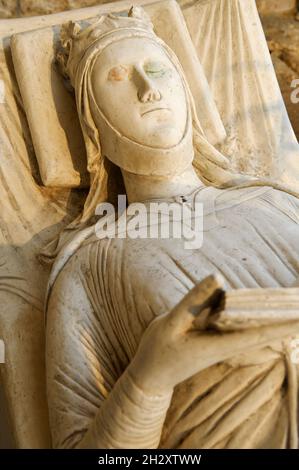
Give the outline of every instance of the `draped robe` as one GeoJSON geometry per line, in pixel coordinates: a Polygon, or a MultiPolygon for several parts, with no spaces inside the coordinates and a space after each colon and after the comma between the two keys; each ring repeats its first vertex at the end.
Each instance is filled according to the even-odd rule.
{"type": "MultiPolygon", "coordinates": [[[[204,186],[185,198],[173,198],[180,204],[203,203],[203,246],[186,251],[183,239],[97,239],[96,235],[90,236],[67,261],[54,282],[49,301],[47,351],[50,416],[54,447],[75,447],[88,428],[96,413],[133,357],[147,325],[157,316],[170,311],[194,285],[211,273],[221,273],[225,280],[227,289],[251,288],[288,287],[294,283],[299,274],[299,200],[292,195],[267,187],[222,190],[204,186]]],[[[243,353],[200,372],[176,387],[167,413],[159,447],[176,448],[285,448],[297,446],[297,402],[298,392],[296,370],[290,359],[287,340],[283,339],[260,349],[243,353]]]]}

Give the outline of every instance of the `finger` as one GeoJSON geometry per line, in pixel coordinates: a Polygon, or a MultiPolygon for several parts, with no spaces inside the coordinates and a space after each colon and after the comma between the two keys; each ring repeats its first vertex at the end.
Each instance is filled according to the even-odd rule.
{"type": "Polygon", "coordinates": [[[205,323],[207,315],[206,314],[209,308],[214,308],[218,307],[223,297],[224,291],[224,280],[220,275],[216,274],[207,277],[193,288],[171,312],[169,315],[169,320],[174,328],[179,330],[184,331],[191,327],[195,319],[198,321],[198,317],[203,313],[202,317],[205,323]]]}
{"type": "Polygon", "coordinates": [[[264,347],[278,340],[282,340],[288,337],[292,338],[299,330],[299,320],[287,323],[272,325],[249,329],[249,330],[230,333],[195,333],[197,332],[188,333],[192,338],[192,348],[199,362],[199,371],[205,368],[220,362],[230,359],[239,354],[249,352],[255,349],[264,347]],[[195,353],[197,349],[198,354],[195,353]]]}

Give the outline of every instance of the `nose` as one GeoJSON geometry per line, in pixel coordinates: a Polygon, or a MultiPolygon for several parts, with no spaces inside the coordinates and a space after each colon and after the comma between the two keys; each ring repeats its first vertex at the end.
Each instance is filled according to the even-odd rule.
{"type": "Polygon", "coordinates": [[[145,72],[142,66],[136,65],[134,68],[136,74],[138,91],[137,94],[139,101],[144,102],[142,103],[149,102],[160,101],[162,97],[161,93],[148,76],[145,72]]]}

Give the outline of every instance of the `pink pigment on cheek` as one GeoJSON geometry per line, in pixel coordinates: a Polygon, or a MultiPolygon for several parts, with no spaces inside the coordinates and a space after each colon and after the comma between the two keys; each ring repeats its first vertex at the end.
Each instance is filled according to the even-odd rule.
{"type": "Polygon", "coordinates": [[[118,73],[119,72],[113,72],[109,73],[109,75],[108,80],[109,78],[109,80],[120,81],[124,79],[123,75],[118,73]]]}
{"type": "Polygon", "coordinates": [[[126,79],[127,77],[128,79],[128,70],[124,67],[115,67],[109,71],[108,78],[108,80],[113,81],[121,81],[126,79]]]}

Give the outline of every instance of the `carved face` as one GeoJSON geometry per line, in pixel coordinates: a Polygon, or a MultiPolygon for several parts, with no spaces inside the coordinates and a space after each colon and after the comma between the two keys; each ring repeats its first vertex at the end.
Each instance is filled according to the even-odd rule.
{"type": "Polygon", "coordinates": [[[178,144],[184,135],[187,119],[187,105],[185,91],[180,75],[162,47],[146,38],[129,38],[110,45],[99,55],[94,65],[91,78],[94,97],[99,108],[111,125],[126,137],[140,144],[160,148],[169,148],[178,144]]]}

